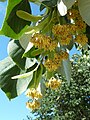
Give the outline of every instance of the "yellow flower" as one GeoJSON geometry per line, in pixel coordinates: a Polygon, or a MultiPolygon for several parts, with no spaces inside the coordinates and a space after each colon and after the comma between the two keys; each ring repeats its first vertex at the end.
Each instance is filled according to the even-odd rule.
{"type": "Polygon", "coordinates": [[[82,32],[86,30],[86,24],[87,23],[83,22],[82,18],[80,21],[80,19],[75,22],[75,23],[77,27],[77,31],[80,32],[82,32]]]}
{"type": "Polygon", "coordinates": [[[69,26],[70,30],[69,28],[71,34],[74,35],[78,32],[77,31],[78,26],[75,25],[77,24],[70,24],[69,26]]]}
{"type": "Polygon", "coordinates": [[[65,25],[57,25],[53,26],[52,33],[53,31],[53,33],[57,38],[60,43],[60,45],[68,45],[72,39],[72,35],[76,33],[76,26],[74,25],[67,24],[65,25]]]}
{"type": "Polygon", "coordinates": [[[39,108],[40,106],[40,102],[37,100],[32,101],[34,102],[26,102],[26,106],[29,110],[30,109],[34,110],[39,108]]]}
{"type": "Polygon", "coordinates": [[[88,44],[88,39],[86,35],[84,34],[80,34],[76,36],[75,42],[76,42],[82,45],[83,47],[87,42],[88,44]]]}
{"type": "Polygon", "coordinates": [[[50,36],[47,36],[39,33],[35,33],[31,39],[30,42],[32,42],[35,46],[36,47],[40,48],[38,49],[43,49],[47,51],[48,50],[52,51],[56,48],[57,44],[55,41],[54,42],[50,36]]]}
{"type": "Polygon", "coordinates": [[[80,17],[79,11],[76,9],[72,9],[74,8],[70,9],[69,8],[67,15],[68,19],[74,19],[74,20],[78,18],[79,15],[80,17]]]}
{"type": "Polygon", "coordinates": [[[32,88],[33,89],[28,89],[26,92],[26,96],[31,97],[34,99],[35,98],[40,99],[38,98],[42,98],[42,94],[38,91],[36,89],[32,88]]]}
{"type": "Polygon", "coordinates": [[[61,46],[65,45],[69,45],[71,40],[72,40],[72,35],[69,35],[65,37],[63,35],[60,40],[60,45],[63,45],[61,46]]]}
{"type": "Polygon", "coordinates": [[[50,79],[48,83],[48,87],[49,87],[54,90],[58,88],[61,84],[62,81],[61,80],[57,80],[57,79],[53,77],[51,78],[50,79]]]}
{"type": "Polygon", "coordinates": [[[58,63],[56,64],[54,60],[52,60],[48,59],[47,61],[46,59],[44,66],[50,71],[55,71],[58,67],[58,63]]]}
{"type": "Polygon", "coordinates": [[[53,34],[58,37],[64,36],[68,36],[66,35],[70,34],[69,25],[61,25],[57,24],[59,25],[54,25],[52,29],[53,34]]]}
{"type": "Polygon", "coordinates": [[[54,59],[50,60],[52,59],[47,59],[45,62],[44,66],[50,71],[54,71],[58,69],[59,66],[61,66],[61,59],[60,55],[56,53],[54,56],[54,59]]]}

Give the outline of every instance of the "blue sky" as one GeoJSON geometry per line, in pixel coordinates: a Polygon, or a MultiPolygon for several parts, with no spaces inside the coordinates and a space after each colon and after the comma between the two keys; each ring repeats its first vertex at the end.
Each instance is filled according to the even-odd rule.
{"type": "MultiPolygon", "coordinates": [[[[27,99],[25,95],[23,94],[16,98],[11,101],[9,101],[4,92],[0,90],[0,120],[23,120],[23,118],[26,118],[26,115],[31,115],[29,110],[26,108],[25,104],[27,101],[27,99]]],[[[10,39],[4,36],[0,36],[0,60],[3,60],[7,55],[7,47],[9,40],[10,39]]],[[[5,1],[4,3],[0,2],[0,26],[1,28],[2,24],[5,14],[6,7],[7,3],[5,1]]],[[[36,6],[32,5],[33,10],[33,14],[37,15],[39,12],[39,11],[36,6]]],[[[77,51],[74,49],[70,52],[72,54],[77,51]]]]}

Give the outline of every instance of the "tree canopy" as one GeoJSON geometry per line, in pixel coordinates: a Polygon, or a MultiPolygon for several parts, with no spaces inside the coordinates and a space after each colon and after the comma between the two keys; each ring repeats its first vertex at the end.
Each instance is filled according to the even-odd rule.
{"type": "Polygon", "coordinates": [[[69,87],[65,79],[60,76],[62,75],[58,75],[60,79],[62,79],[62,83],[58,89],[54,90],[50,88],[46,88],[45,94],[41,102],[41,106],[38,110],[34,111],[33,112],[36,117],[35,116],[35,120],[89,120],[90,118],[90,72],[89,74],[90,68],[90,55],[85,55],[85,54],[81,56],[77,55],[75,55],[73,56],[72,69],[72,77],[70,86],[69,87]]]}

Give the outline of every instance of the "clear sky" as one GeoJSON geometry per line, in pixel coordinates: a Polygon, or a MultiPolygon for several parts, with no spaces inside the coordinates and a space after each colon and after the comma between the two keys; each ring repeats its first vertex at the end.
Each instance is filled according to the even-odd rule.
{"type": "MultiPolygon", "coordinates": [[[[11,101],[10,102],[6,96],[3,91],[0,90],[0,120],[23,120],[23,118],[26,118],[26,115],[31,115],[29,110],[26,108],[25,104],[27,101],[27,99],[25,95],[23,94],[16,98],[11,101]]],[[[9,40],[10,39],[4,36],[0,36],[0,60],[4,59],[7,55],[7,47],[9,40]]],[[[0,2],[0,26],[1,28],[4,17],[7,3],[5,1],[4,3],[0,2]]],[[[33,11],[33,13],[37,15],[39,12],[39,11],[36,6],[32,5],[33,11]]],[[[70,52],[71,54],[75,52],[77,51],[74,49],[70,52]]]]}

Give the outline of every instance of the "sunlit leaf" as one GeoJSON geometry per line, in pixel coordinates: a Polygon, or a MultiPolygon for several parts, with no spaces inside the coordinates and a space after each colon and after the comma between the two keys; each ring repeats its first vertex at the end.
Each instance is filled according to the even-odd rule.
{"type": "Polygon", "coordinates": [[[17,95],[19,95],[24,92],[27,88],[33,77],[33,73],[29,76],[25,78],[27,79],[24,78],[17,80],[16,88],[17,92],[17,95]]]}
{"type": "Polygon", "coordinates": [[[30,25],[30,22],[24,20],[20,18],[16,15],[16,11],[19,10],[21,10],[31,13],[30,5],[28,1],[29,0],[17,0],[19,1],[15,0],[14,2],[11,0],[9,0],[8,3],[6,15],[2,28],[0,32],[0,34],[5,35],[12,38],[17,39],[24,33],[27,27],[27,25],[30,25]]]}
{"type": "Polygon", "coordinates": [[[20,10],[19,9],[16,13],[19,18],[20,16],[20,18],[25,20],[28,21],[37,22],[37,21],[42,19],[44,17],[40,16],[36,16],[32,15],[27,12],[20,10]]]}
{"type": "Polygon", "coordinates": [[[32,76],[33,72],[36,71],[39,65],[38,65],[35,67],[36,68],[31,71],[20,75],[13,76],[12,79],[17,79],[26,78],[30,76],[32,76]]]}
{"type": "Polygon", "coordinates": [[[20,37],[19,42],[23,49],[26,49],[30,40],[32,35],[30,34],[24,34],[20,37]]]}
{"type": "Polygon", "coordinates": [[[57,5],[58,10],[61,16],[65,16],[67,13],[67,7],[62,0],[58,0],[57,5]]]}

